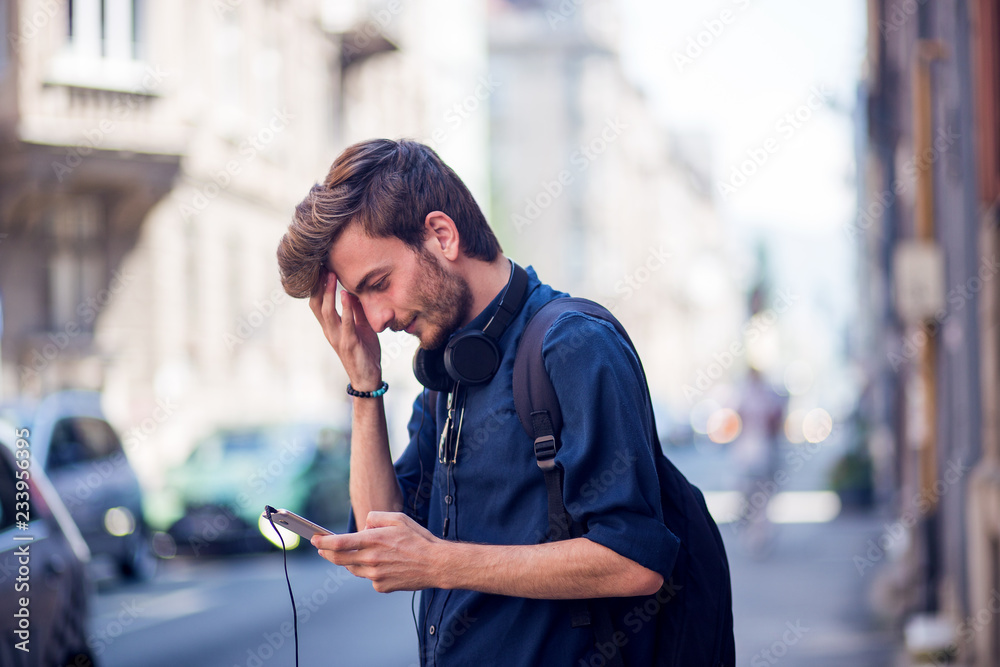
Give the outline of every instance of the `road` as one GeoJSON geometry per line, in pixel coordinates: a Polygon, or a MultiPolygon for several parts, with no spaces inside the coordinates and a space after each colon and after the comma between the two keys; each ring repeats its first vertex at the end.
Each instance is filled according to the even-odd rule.
{"type": "MultiPolygon", "coordinates": [[[[895,651],[892,635],[880,629],[868,603],[868,591],[878,566],[859,574],[853,557],[865,552],[867,541],[878,537],[885,521],[872,514],[844,514],[824,523],[788,523],[777,526],[767,555],[749,552],[730,523],[721,525],[732,572],[738,664],[753,667],[779,664],[783,667],[841,665],[881,667],[892,664],[895,651]]],[[[178,558],[164,563],[152,583],[129,585],[111,582],[95,597],[91,640],[102,667],[165,666],[259,667],[294,664],[290,605],[279,552],[227,558],[178,558]]],[[[300,613],[300,664],[399,667],[416,664],[417,648],[408,593],[376,594],[368,582],[355,578],[306,549],[289,557],[289,570],[300,613]]],[[[710,495],[731,490],[734,484],[725,450],[713,447],[670,451],[673,462],[710,495]]],[[[811,491],[824,489],[827,471],[842,449],[835,438],[813,452],[778,491],[811,491]]]]}
{"type": "MultiPolygon", "coordinates": [[[[877,540],[891,519],[872,512],[844,512],[829,521],[774,524],[770,546],[764,555],[751,551],[734,523],[721,523],[720,528],[730,564],[734,604],[734,626],[737,650],[737,665],[752,667],[779,665],[783,667],[889,667],[897,663],[898,644],[891,631],[884,627],[870,605],[870,587],[883,563],[879,562],[859,573],[854,556],[865,557],[869,540],[877,540]]],[[[845,449],[844,434],[836,432],[822,445],[784,445],[778,458],[778,469],[787,473],[773,497],[789,492],[804,494],[827,490],[829,470],[845,449]]],[[[731,491],[738,485],[725,448],[710,445],[671,450],[667,454],[684,474],[710,496],[731,491]]]]}
{"type": "MultiPolygon", "coordinates": [[[[100,667],[169,666],[255,667],[294,665],[292,613],[280,552],[259,555],[208,559],[185,558],[164,562],[154,581],[142,584],[106,584],[93,601],[90,640],[100,667]]],[[[417,663],[416,635],[410,613],[410,593],[380,594],[373,591],[369,582],[357,579],[311,552],[293,553],[287,565],[299,613],[300,663],[304,665],[405,666],[417,663]]]]}

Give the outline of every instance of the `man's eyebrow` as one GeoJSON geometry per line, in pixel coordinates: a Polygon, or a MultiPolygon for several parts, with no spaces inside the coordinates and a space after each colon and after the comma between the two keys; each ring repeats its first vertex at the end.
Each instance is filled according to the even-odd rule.
{"type": "Polygon", "coordinates": [[[354,290],[348,290],[352,295],[356,295],[368,289],[368,283],[379,273],[386,270],[386,267],[376,267],[368,272],[360,281],[354,290]]]}

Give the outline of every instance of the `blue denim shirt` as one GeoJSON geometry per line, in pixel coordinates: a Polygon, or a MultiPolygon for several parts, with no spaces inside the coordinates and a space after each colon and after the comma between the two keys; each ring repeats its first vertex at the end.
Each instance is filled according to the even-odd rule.
{"type": "MultiPolygon", "coordinates": [[[[543,358],[559,400],[564,422],[556,464],[564,470],[564,502],[573,519],[583,525],[583,536],[669,578],[679,543],[663,523],[658,482],[649,437],[650,423],[640,366],[630,347],[608,323],[580,313],[564,313],[553,325],[543,342],[543,358]]],[[[535,544],[543,541],[548,528],[546,488],[529,439],[518,419],[513,400],[512,374],[517,345],[527,322],[543,304],[562,294],[543,284],[529,266],[528,298],[499,341],[502,359],[498,374],[487,384],[468,388],[456,464],[438,463],[438,440],[445,422],[445,396],[432,405],[432,394],[425,390],[415,402],[409,428],[411,443],[395,464],[407,514],[445,539],[490,544],[535,544]]],[[[421,665],[603,665],[591,627],[573,628],[568,601],[525,599],[470,591],[430,589],[421,594],[420,633],[421,665]]],[[[622,650],[626,664],[648,663],[655,623],[648,622],[649,597],[607,599],[627,641],[622,650]]],[[[495,309],[500,295],[467,326],[482,329],[495,309]]]]}

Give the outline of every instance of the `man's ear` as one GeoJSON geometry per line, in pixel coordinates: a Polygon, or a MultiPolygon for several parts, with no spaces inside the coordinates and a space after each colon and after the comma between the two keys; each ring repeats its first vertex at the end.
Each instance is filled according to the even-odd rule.
{"type": "Polygon", "coordinates": [[[431,211],[425,218],[425,243],[429,249],[438,252],[451,262],[457,260],[460,254],[460,238],[454,221],[446,214],[440,211],[431,211]]]}

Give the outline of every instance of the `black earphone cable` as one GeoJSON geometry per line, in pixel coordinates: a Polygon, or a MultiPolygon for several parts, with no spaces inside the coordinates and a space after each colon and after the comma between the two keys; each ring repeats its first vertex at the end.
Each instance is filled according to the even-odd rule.
{"type": "Polygon", "coordinates": [[[287,551],[282,535],[275,525],[271,516],[271,509],[268,505],[266,508],[266,516],[272,527],[279,538],[282,548],[284,568],[285,575],[292,606],[293,614],[294,643],[295,647],[295,665],[298,667],[299,663],[298,637],[297,630],[297,612],[287,567],[287,551]]]}

